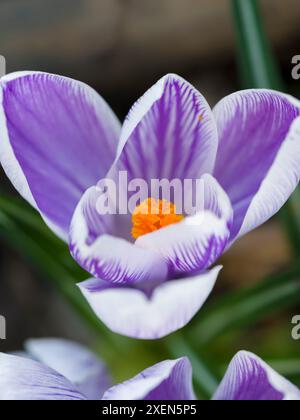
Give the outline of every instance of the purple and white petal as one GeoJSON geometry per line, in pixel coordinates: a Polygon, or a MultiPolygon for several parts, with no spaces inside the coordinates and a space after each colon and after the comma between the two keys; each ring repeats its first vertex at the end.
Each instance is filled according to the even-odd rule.
{"type": "Polygon", "coordinates": [[[245,352],[240,352],[235,357],[231,363],[223,380],[214,397],[215,400],[300,400],[300,390],[284,378],[277,373],[257,356],[251,353],[245,352]]]}
{"type": "Polygon", "coordinates": [[[55,371],[35,361],[29,359],[1,353],[0,356],[0,400],[84,400],[86,399],[75,386],[67,379],[55,371]]]}
{"type": "Polygon", "coordinates": [[[110,176],[117,180],[119,171],[127,171],[129,182],[133,179],[142,179],[150,185],[152,179],[165,179],[169,180],[178,179],[197,179],[205,173],[211,173],[215,162],[218,140],[216,125],[211,110],[204,97],[192,86],[179,76],[170,74],[158,81],[132,108],[123,126],[117,159],[110,176]]]}
{"type": "Polygon", "coordinates": [[[93,89],[80,82],[60,76],[37,72],[18,72],[3,77],[0,82],[0,161],[7,175],[15,187],[24,198],[39,211],[46,222],[59,236],[66,239],[71,218],[75,208],[83,192],[106,174],[115,158],[121,127],[111,109],[93,89]]]}
{"type": "Polygon", "coordinates": [[[209,175],[202,176],[202,182],[203,190],[200,192],[203,197],[202,204],[202,210],[198,211],[195,215],[187,217],[179,223],[174,224],[138,238],[136,244],[138,247],[156,252],[163,256],[167,261],[173,276],[179,276],[198,273],[207,269],[221,256],[228,242],[230,234],[230,229],[232,221],[232,210],[230,202],[226,194],[214,178],[209,175]]]}
{"type": "Polygon", "coordinates": [[[250,90],[236,93],[222,100],[217,106],[214,111],[219,133],[220,141],[214,174],[230,197],[234,210],[234,222],[231,235],[232,240],[244,234],[265,222],[279,210],[293,192],[299,181],[300,177],[300,102],[293,98],[278,92],[265,90],[250,90]]]}
{"type": "Polygon", "coordinates": [[[97,198],[101,193],[96,187],[92,187],[85,193],[75,211],[70,230],[70,249],[73,256],[78,263],[93,276],[111,283],[133,285],[141,282],[146,283],[155,284],[163,282],[167,278],[168,272],[168,268],[167,264],[161,256],[155,252],[142,249],[122,238],[113,236],[114,233],[117,234],[118,216],[104,215],[99,214],[97,207],[97,198]]]}
{"type": "Polygon", "coordinates": [[[195,396],[192,384],[192,368],[188,358],[182,358],[174,361],[165,361],[147,369],[130,380],[125,382],[110,389],[103,395],[103,400],[156,400],[160,401],[165,400],[173,400],[184,401],[195,400],[195,396]]]}
{"type": "Polygon", "coordinates": [[[49,367],[62,375],[75,385],[78,390],[86,397],[90,400],[99,400],[111,384],[111,381],[104,365],[95,355],[86,348],[76,343],[61,339],[38,339],[34,340],[28,340],[25,344],[25,348],[30,356],[37,361],[49,367]]]}
{"type": "Polygon", "coordinates": [[[78,285],[81,291],[100,320],[109,328],[116,333],[133,338],[151,340],[162,338],[178,330],[187,325],[204,304],[213,289],[221,267],[217,267],[212,270],[197,276],[173,281],[166,282],[154,289],[152,296],[147,296],[143,291],[131,288],[125,288],[109,285],[105,282],[95,279],[84,282],[78,285]]]}

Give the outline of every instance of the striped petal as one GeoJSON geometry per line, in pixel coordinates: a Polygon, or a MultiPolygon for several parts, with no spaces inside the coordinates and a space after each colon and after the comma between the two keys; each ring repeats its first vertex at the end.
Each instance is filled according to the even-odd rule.
{"type": "Polygon", "coordinates": [[[68,379],[71,383],[75,385],[78,390],[90,400],[99,400],[102,396],[105,390],[107,390],[111,383],[104,365],[94,354],[84,347],[76,343],[61,339],[39,339],[37,340],[27,340],[25,347],[27,353],[34,359],[54,370],[68,379]]]}
{"type": "Polygon", "coordinates": [[[168,267],[164,259],[155,252],[144,250],[125,240],[123,238],[112,236],[117,230],[118,225],[114,217],[99,214],[97,208],[97,199],[101,193],[96,187],[92,187],[85,193],[76,209],[71,225],[70,234],[70,249],[73,256],[80,265],[93,276],[111,283],[133,285],[139,283],[157,284],[165,280],[168,274],[168,267]]]}
{"type": "Polygon", "coordinates": [[[110,176],[116,180],[120,171],[127,171],[129,183],[132,179],[143,179],[150,185],[152,179],[165,179],[169,180],[178,179],[197,179],[205,173],[211,173],[215,162],[217,147],[217,128],[210,108],[203,96],[185,80],[176,75],[167,75],[157,82],[132,108],[123,126],[117,159],[110,176]]]}
{"type": "Polygon", "coordinates": [[[265,222],[278,211],[290,196],[299,182],[300,176],[300,102],[291,97],[277,92],[265,90],[250,90],[236,93],[222,100],[215,109],[214,113],[217,123],[220,139],[216,165],[214,174],[229,196],[234,209],[234,221],[231,234],[231,240],[246,233],[265,222]]]}
{"type": "Polygon", "coordinates": [[[230,234],[230,229],[232,221],[232,210],[230,202],[226,194],[215,179],[209,175],[202,176],[203,186],[203,194],[202,207],[204,208],[193,216],[186,217],[181,223],[174,224],[138,238],[135,244],[140,248],[159,253],[168,263],[171,272],[171,276],[181,276],[194,274],[208,269],[222,254],[228,242],[230,234]]]}
{"type": "Polygon", "coordinates": [[[259,358],[252,353],[244,352],[240,352],[235,357],[231,363],[225,376],[221,384],[214,397],[215,400],[300,400],[300,390],[278,374],[259,358]]]}
{"type": "Polygon", "coordinates": [[[130,380],[125,382],[110,389],[103,395],[103,400],[151,400],[164,401],[173,400],[184,401],[195,400],[195,397],[192,385],[192,367],[187,357],[173,361],[165,361],[147,369],[130,380]]]}
{"type": "Polygon", "coordinates": [[[85,398],[74,385],[65,378],[53,370],[35,361],[29,359],[0,353],[0,400],[84,400],[85,398]]]}
{"type": "Polygon", "coordinates": [[[0,161],[7,175],[20,194],[39,211],[46,222],[60,237],[66,239],[73,212],[83,192],[107,173],[114,159],[121,129],[119,123],[110,108],[94,90],[82,83],[64,77],[36,72],[21,72],[8,75],[1,79],[0,86],[0,161]]]}

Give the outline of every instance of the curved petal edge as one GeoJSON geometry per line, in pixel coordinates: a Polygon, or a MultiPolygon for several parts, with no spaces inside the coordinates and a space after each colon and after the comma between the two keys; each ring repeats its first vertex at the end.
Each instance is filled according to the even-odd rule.
{"type": "Polygon", "coordinates": [[[148,296],[141,290],[123,287],[117,287],[96,279],[89,280],[78,285],[81,291],[100,320],[115,333],[133,338],[151,340],[162,338],[186,326],[205,303],[213,289],[219,273],[222,267],[218,266],[207,272],[197,276],[178,280],[168,281],[155,288],[152,295],[148,296]]]}
{"type": "Polygon", "coordinates": [[[187,358],[183,358],[173,361],[165,361],[147,369],[130,380],[125,382],[110,389],[104,394],[103,399],[108,400],[180,400],[184,401],[195,400],[195,396],[192,385],[192,366],[187,358]]]}
{"type": "Polygon", "coordinates": [[[242,351],[237,354],[232,361],[214,397],[215,400],[300,400],[300,390],[284,378],[277,373],[257,356],[248,352],[242,351]]]}

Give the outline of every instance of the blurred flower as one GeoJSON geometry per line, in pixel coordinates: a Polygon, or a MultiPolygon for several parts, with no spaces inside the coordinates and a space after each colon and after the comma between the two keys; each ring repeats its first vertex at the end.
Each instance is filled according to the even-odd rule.
{"type": "MultiPolygon", "coordinates": [[[[93,279],[81,284],[80,289],[100,319],[113,331],[136,338],[151,339],[162,337],[186,325],[203,305],[214,286],[220,267],[209,269],[233,242],[274,215],[287,200],[299,182],[300,166],[300,104],[296,99],[280,93],[266,90],[251,90],[236,93],[222,100],[212,112],[201,94],[183,79],[175,75],[166,75],[135,104],[122,127],[109,107],[97,93],[84,84],[60,76],[30,72],[10,74],[1,79],[0,108],[0,158],[7,175],[17,189],[40,213],[47,224],[62,238],[69,241],[72,254],[78,263],[92,275],[93,279]],[[134,213],[133,226],[131,215],[101,215],[97,210],[97,201],[103,192],[97,186],[97,182],[104,177],[116,182],[121,171],[126,171],[129,180],[142,179],[149,185],[153,179],[203,180],[205,193],[202,211],[193,216],[180,215],[165,219],[159,215],[159,220],[140,218],[138,212],[134,213]]],[[[118,185],[120,195],[122,186],[118,185]]]]}
{"type": "MultiPolygon", "coordinates": [[[[86,349],[76,344],[63,340],[46,339],[29,341],[26,346],[28,353],[17,355],[0,354],[0,400],[156,400],[196,400],[192,384],[192,366],[187,358],[165,361],[147,369],[132,379],[105,391],[105,387],[108,383],[107,375],[101,362],[91,353],[86,349]]],[[[233,359],[223,380],[213,398],[215,400],[300,400],[300,392],[296,387],[279,375],[255,355],[241,351],[233,359]]]]}
{"type": "Polygon", "coordinates": [[[25,344],[25,352],[17,352],[11,355],[0,354],[0,399],[80,399],[84,397],[91,400],[100,399],[105,390],[111,385],[111,380],[104,365],[101,360],[86,348],[76,343],[62,339],[40,339],[28,340],[25,344]]]}

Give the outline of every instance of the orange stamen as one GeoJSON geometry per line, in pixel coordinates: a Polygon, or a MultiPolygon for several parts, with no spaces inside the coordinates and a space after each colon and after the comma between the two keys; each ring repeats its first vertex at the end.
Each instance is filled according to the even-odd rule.
{"type": "Polygon", "coordinates": [[[172,224],[178,223],[183,220],[184,216],[176,213],[176,206],[172,203],[165,200],[159,200],[151,198],[148,198],[135,208],[132,217],[133,228],[132,229],[132,235],[135,240],[141,236],[142,236],[172,224]]]}

